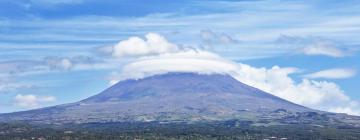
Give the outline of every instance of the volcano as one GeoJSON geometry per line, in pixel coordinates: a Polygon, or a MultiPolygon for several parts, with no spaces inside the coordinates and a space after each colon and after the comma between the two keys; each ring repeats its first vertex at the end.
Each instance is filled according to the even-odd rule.
{"type": "Polygon", "coordinates": [[[50,107],[27,111],[4,114],[0,114],[0,121],[22,121],[38,123],[59,124],[78,123],[111,122],[150,122],[154,121],[163,122],[185,122],[208,121],[230,120],[234,119],[257,122],[261,122],[265,121],[270,122],[274,121],[284,123],[294,123],[303,122],[312,123],[311,121],[339,122],[346,118],[347,121],[354,122],[360,120],[356,117],[342,114],[331,113],[315,110],[298,105],[242,83],[228,75],[216,74],[176,73],[168,73],[135,80],[127,80],[121,81],[111,87],[96,95],[78,102],[50,107]]]}

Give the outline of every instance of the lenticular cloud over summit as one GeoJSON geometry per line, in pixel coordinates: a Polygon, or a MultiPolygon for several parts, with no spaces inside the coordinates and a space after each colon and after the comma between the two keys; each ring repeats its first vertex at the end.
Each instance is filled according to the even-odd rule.
{"type": "Polygon", "coordinates": [[[229,74],[234,73],[237,69],[236,64],[232,62],[222,58],[216,54],[205,51],[187,50],[189,51],[184,51],[176,53],[172,53],[164,54],[157,56],[153,56],[140,58],[124,67],[122,73],[121,77],[125,79],[137,79],[146,77],[158,74],[162,74],[170,72],[191,72],[203,74],[229,74]]]}
{"type": "MultiPolygon", "coordinates": [[[[171,72],[190,72],[202,74],[225,74],[230,75],[239,81],[295,103],[321,110],[358,115],[360,114],[360,108],[357,102],[350,99],[339,86],[335,83],[327,81],[320,81],[304,78],[299,82],[296,81],[291,77],[299,73],[298,68],[288,67],[283,68],[278,66],[274,66],[271,68],[257,68],[246,64],[234,62],[218,55],[215,53],[200,49],[188,48],[181,48],[166,40],[166,38],[158,34],[151,33],[151,36],[157,40],[152,42],[148,34],[145,40],[139,40],[139,38],[135,39],[142,43],[126,43],[131,46],[125,46],[137,48],[139,44],[142,50],[150,50],[156,48],[156,43],[157,43],[164,48],[171,46],[171,51],[164,51],[153,53],[142,53],[133,61],[124,66],[119,73],[112,76],[111,83],[113,84],[119,81],[129,79],[139,79],[155,75],[168,73],[171,72]],[[151,42],[149,46],[146,42],[151,42]]],[[[117,50],[122,50],[121,45],[116,45],[117,50]]],[[[133,39],[129,38],[126,42],[133,39]]]]}

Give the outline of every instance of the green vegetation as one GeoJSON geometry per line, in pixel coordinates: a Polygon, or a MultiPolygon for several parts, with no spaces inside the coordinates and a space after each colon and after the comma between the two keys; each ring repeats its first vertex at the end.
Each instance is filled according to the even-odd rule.
{"type": "Polygon", "coordinates": [[[212,122],[206,122],[187,124],[189,123],[162,123],[158,122],[140,123],[100,123],[69,125],[32,125],[24,123],[0,123],[0,139],[8,140],[17,139],[44,139],[48,140],[67,139],[83,139],[87,140],[110,139],[155,139],[159,140],[178,139],[207,139],[241,140],[250,139],[272,139],[269,137],[276,137],[276,139],[286,138],[290,140],[315,139],[340,140],[356,140],[360,139],[360,128],[340,127],[329,127],[306,125],[289,125],[259,126],[254,126],[250,124],[253,122],[245,122],[233,120],[234,121],[212,122]]]}

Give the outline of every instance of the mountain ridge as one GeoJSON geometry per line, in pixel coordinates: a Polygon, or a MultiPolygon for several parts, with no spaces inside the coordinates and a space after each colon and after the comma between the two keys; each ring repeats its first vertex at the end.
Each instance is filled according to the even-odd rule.
{"type": "Polygon", "coordinates": [[[242,83],[228,75],[218,74],[172,73],[168,73],[135,80],[125,80],[118,83],[98,94],[78,102],[50,107],[27,111],[4,114],[0,114],[0,121],[25,121],[37,123],[59,124],[76,123],[115,122],[147,122],[151,121],[170,122],[176,122],[180,121],[185,122],[208,121],[230,120],[234,119],[264,123],[309,123],[314,121],[323,122],[327,121],[333,123],[348,117],[351,123],[358,118],[342,114],[331,113],[315,110],[298,105],[242,83]]]}

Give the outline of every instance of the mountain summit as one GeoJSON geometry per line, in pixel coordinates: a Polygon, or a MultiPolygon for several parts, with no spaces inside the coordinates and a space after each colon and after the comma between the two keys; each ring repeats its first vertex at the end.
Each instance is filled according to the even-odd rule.
{"type": "Polygon", "coordinates": [[[69,123],[113,122],[146,122],[150,121],[173,122],[183,121],[187,122],[192,121],[208,121],[229,120],[234,119],[250,121],[270,121],[274,120],[288,123],[302,121],[309,119],[317,118],[321,120],[325,117],[328,121],[330,116],[335,119],[345,115],[341,115],[333,113],[328,113],[314,110],[295,104],[240,82],[230,76],[218,74],[209,75],[190,73],[169,73],[161,75],[157,75],[137,80],[129,80],[121,81],[101,93],[78,102],[39,109],[0,115],[0,121],[23,121],[43,123],[56,123],[60,124],[69,123]]]}

